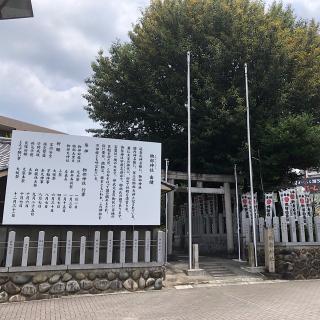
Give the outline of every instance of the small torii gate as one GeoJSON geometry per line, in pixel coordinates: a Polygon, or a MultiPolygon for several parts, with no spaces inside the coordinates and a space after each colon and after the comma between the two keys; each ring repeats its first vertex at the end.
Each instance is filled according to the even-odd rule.
{"type": "MultiPolygon", "coordinates": [[[[191,181],[196,181],[196,187],[191,187],[191,191],[194,195],[195,193],[202,194],[213,194],[224,195],[224,200],[226,219],[227,245],[227,249],[229,253],[232,253],[234,250],[233,227],[232,216],[231,193],[230,184],[235,183],[235,179],[233,175],[207,174],[201,174],[191,173],[191,181]],[[203,187],[203,182],[210,182],[221,183],[221,188],[213,188],[203,187]]],[[[178,187],[172,192],[168,193],[168,211],[167,215],[168,223],[168,237],[167,244],[168,246],[167,251],[169,255],[172,254],[173,219],[174,209],[174,196],[175,192],[186,192],[188,191],[187,187],[178,187]]],[[[184,172],[172,171],[168,171],[168,182],[174,185],[178,181],[188,181],[188,174],[184,172]]],[[[161,175],[165,176],[165,172],[163,170],[161,175]]]]}

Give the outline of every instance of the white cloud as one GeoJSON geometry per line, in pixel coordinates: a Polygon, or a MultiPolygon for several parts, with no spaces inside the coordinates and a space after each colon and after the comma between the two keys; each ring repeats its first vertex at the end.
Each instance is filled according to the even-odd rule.
{"type": "Polygon", "coordinates": [[[50,88],[43,83],[32,70],[26,67],[9,63],[5,65],[0,65],[0,79],[9,79],[2,84],[2,89],[6,94],[8,101],[14,101],[15,105],[10,106],[6,105],[3,109],[16,113],[18,119],[32,122],[44,125],[64,132],[77,134],[78,133],[85,134],[84,128],[96,127],[88,117],[82,107],[86,104],[82,96],[85,89],[85,85],[81,83],[79,85],[70,87],[65,89],[58,90],[50,88]],[[22,119],[19,115],[27,110],[26,119],[22,119]],[[42,119],[36,122],[32,119],[42,119]]]}
{"type": "Polygon", "coordinates": [[[55,114],[59,115],[76,111],[79,109],[79,105],[83,103],[81,96],[85,89],[84,85],[75,86],[60,90],[52,89],[44,85],[32,70],[25,67],[8,63],[8,64],[0,66],[0,78],[9,80],[3,83],[2,90],[7,92],[7,93],[11,98],[20,100],[23,105],[27,105],[31,112],[40,112],[44,116],[54,116],[55,114]]]}
{"type": "Polygon", "coordinates": [[[96,2],[73,0],[64,1],[32,0],[35,18],[28,19],[1,21],[0,36],[1,41],[0,60],[0,106],[2,114],[8,116],[74,134],[86,134],[85,129],[97,127],[88,117],[86,112],[83,108],[85,102],[82,96],[86,89],[84,81],[91,73],[90,65],[100,48],[108,49],[115,39],[127,40],[127,33],[132,23],[136,22],[140,13],[139,7],[143,7],[147,4],[147,0],[135,1],[125,0],[117,1],[100,1],[96,2]]]}
{"type": "MultiPolygon", "coordinates": [[[[291,6],[295,11],[296,15],[301,18],[307,19],[311,19],[314,18],[319,21],[320,21],[320,1],[318,0],[282,0],[283,4],[286,5],[291,5],[291,6]]],[[[274,0],[267,0],[266,3],[269,4],[273,3],[274,0]]]]}

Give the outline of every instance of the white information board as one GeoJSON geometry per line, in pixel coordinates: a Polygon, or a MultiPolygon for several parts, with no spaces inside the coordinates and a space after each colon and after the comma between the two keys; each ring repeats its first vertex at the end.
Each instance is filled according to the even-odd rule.
{"type": "Polygon", "coordinates": [[[161,164],[161,144],[156,143],[55,134],[14,131],[12,137],[9,167],[3,220],[3,224],[28,225],[160,225],[161,164]]]}

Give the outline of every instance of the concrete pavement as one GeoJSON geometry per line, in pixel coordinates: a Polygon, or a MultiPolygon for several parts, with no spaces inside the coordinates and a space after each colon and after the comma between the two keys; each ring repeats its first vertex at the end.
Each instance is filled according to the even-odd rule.
{"type": "Polygon", "coordinates": [[[0,305],[0,320],[6,320],[103,320],[109,319],[122,320],[148,320],[153,319],[164,320],[183,320],[216,319],[239,320],[256,319],[297,320],[306,319],[315,320],[320,318],[320,281],[316,280],[309,281],[259,282],[252,284],[245,284],[229,285],[209,287],[197,287],[189,289],[179,290],[172,288],[159,291],[82,296],[77,296],[47,300],[5,304],[0,305]]]}
{"type": "Polygon", "coordinates": [[[187,284],[210,283],[216,284],[225,283],[236,283],[240,282],[245,283],[260,282],[267,279],[261,273],[250,273],[242,269],[241,267],[246,265],[246,263],[235,261],[229,259],[214,257],[210,257],[200,256],[200,268],[205,271],[203,275],[189,277],[185,272],[188,268],[188,256],[178,255],[174,261],[170,261],[167,266],[166,279],[166,287],[173,287],[177,285],[187,284]]]}

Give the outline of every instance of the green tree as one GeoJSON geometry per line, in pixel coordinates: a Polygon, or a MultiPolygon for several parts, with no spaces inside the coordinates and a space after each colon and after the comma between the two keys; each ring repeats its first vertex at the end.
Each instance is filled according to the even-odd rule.
{"type": "Polygon", "coordinates": [[[191,50],[192,100],[192,166],[194,172],[219,173],[231,173],[235,162],[247,173],[246,117],[243,64],[247,61],[249,68],[249,77],[253,155],[257,157],[259,151],[261,168],[266,186],[278,186],[290,179],[290,169],[315,167],[319,166],[320,134],[318,136],[320,116],[320,48],[319,25],[313,21],[298,20],[290,7],[284,8],[282,4],[275,3],[267,9],[262,1],[238,0],[156,0],[143,13],[141,18],[129,33],[130,39],[128,43],[115,42],[107,56],[101,50],[92,66],[93,74],[87,81],[88,90],[84,97],[87,101],[86,109],[90,117],[101,125],[101,129],[88,130],[95,135],[103,137],[136,139],[163,142],[163,156],[170,158],[170,169],[186,170],[187,140],[186,93],[186,51],[191,50]],[[290,147],[286,142],[291,140],[290,147]]]}

